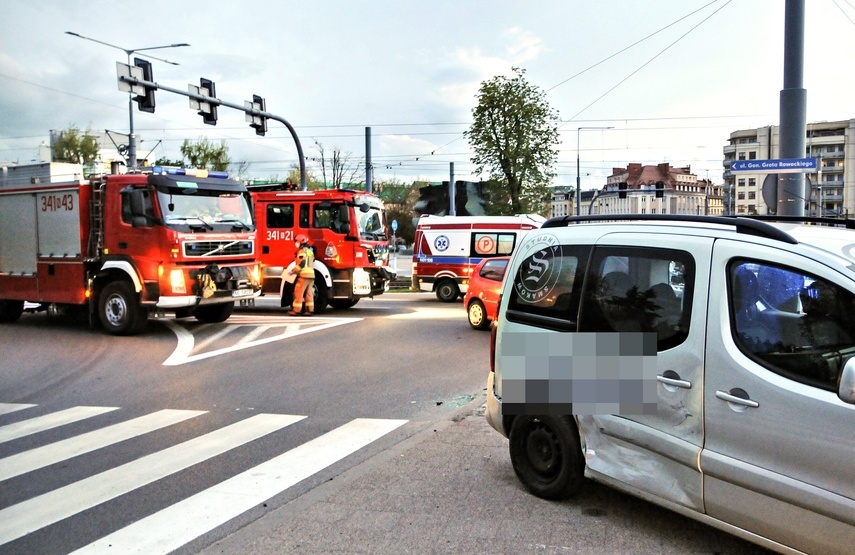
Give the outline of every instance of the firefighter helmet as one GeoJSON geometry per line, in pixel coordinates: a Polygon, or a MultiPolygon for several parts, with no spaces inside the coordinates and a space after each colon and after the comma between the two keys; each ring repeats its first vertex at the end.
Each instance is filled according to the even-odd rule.
{"type": "Polygon", "coordinates": [[[306,245],[309,243],[309,239],[306,235],[302,234],[300,234],[295,237],[295,242],[299,244],[300,245],[306,245]]]}

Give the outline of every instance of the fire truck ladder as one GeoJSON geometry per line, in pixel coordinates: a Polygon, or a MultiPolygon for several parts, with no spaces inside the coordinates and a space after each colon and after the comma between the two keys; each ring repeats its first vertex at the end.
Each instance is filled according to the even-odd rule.
{"type": "Polygon", "coordinates": [[[92,183],[92,187],[90,203],[90,231],[87,250],[87,260],[92,261],[100,257],[102,252],[104,237],[103,204],[103,195],[104,181],[96,183],[92,183]]]}

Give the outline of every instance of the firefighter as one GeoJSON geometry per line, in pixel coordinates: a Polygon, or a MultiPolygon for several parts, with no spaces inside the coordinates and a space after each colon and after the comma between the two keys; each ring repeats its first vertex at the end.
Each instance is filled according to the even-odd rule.
{"type": "Polygon", "coordinates": [[[314,254],[306,235],[300,234],[295,239],[295,244],[298,249],[295,258],[295,264],[290,273],[298,275],[297,276],[294,286],[292,310],[287,313],[292,316],[301,315],[305,309],[305,315],[312,315],[314,311],[314,298],[313,293],[314,277],[314,254]]]}

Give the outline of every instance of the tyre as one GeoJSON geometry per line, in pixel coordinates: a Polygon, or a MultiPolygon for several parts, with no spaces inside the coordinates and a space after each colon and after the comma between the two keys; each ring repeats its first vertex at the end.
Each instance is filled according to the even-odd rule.
{"type": "Polygon", "coordinates": [[[470,303],[467,309],[468,319],[470,325],[473,329],[480,330],[484,330],[488,329],[490,322],[486,314],[486,310],[482,302],[477,299],[473,299],[470,303]]]}
{"type": "Polygon", "coordinates": [[[316,271],[313,289],[313,293],[315,301],[314,312],[317,314],[321,314],[325,312],[329,301],[329,294],[327,285],[320,273],[316,271]]]}
{"type": "Polygon", "coordinates": [[[234,302],[222,303],[198,306],[195,310],[194,315],[198,321],[206,323],[217,323],[225,321],[232,315],[234,308],[234,302]]]}
{"type": "Polygon", "coordinates": [[[137,296],[131,284],[123,281],[117,281],[106,284],[99,297],[98,306],[99,319],[104,329],[112,335],[132,335],[140,332],[145,327],[148,314],[138,301],[137,296]]]}
{"type": "Polygon", "coordinates": [[[23,312],[24,305],[24,301],[8,300],[0,300],[0,323],[12,323],[18,320],[23,312]]]}
{"type": "Polygon", "coordinates": [[[520,415],[516,417],[511,427],[509,439],[509,448],[512,465],[517,476],[528,490],[539,497],[552,500],[564,499],[577,493],[581,487],[584,476],[584,463],[578,431],[572,417],[547,415],[541,416],[520,415]]]}
{"type": "Polygon", "coordinates": [[[291,307],[293,302],[294,288],[294,283],[284,282],[282,286],[281,295],[280,308],[286,308],[291,307]]]}
{"type": "Polygon", "coordinates": [[[447,278],[440,281],[436,286],[436,295],[438,299],[444,302],[454,302],[460,294],[457,284],[452,280],[447,278]]]}
{"type": "Polygon", "coordinates": [[[330,299],[329,304],[334,308],[340,310],[348,309],[352,307],[359,302],[359,298],[355,298],[353,299],[330,299]]]}

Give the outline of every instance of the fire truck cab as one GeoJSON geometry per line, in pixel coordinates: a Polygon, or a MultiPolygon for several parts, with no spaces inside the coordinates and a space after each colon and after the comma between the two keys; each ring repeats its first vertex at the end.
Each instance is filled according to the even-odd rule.
{"type": "Polygon", "coordinates": [[[244,186],[221,173],[157,167],[150,173],[99,176],[81,180],[82,169],[77,178],[69,181],[39,177],[40,168],[13,167],[0,183],[0,323],[14,322],[22,315],[25,301],[43,310],[80,312],[112,334],[127,335],[141,332],[150,312],[173,311],[177,317],[192,316],[203,322],[222,322],[232,314],[235,300],[248,300],[260,295],[255,228],[249,194],[244,186]]]}
{"type": "Polygon", "coordinates": [[[290,184],[256,185],[248,185],[254,200],[261,254],[263,291],[281,294],[283,307],[290,306],[293,294],[293,284],[282,279],[283,271],[288,271],[293,265],[296,252],[295,237],[303,233],[308,237],[315,253],[315,313],[322,313],[328,305],[340,309],[352,307],[362,298],[383,294],[396,273],[389,267],[389,247],[385,211],[382,201],[374,194],[348,189],[305,191],[294,190],[290,184]]]}

